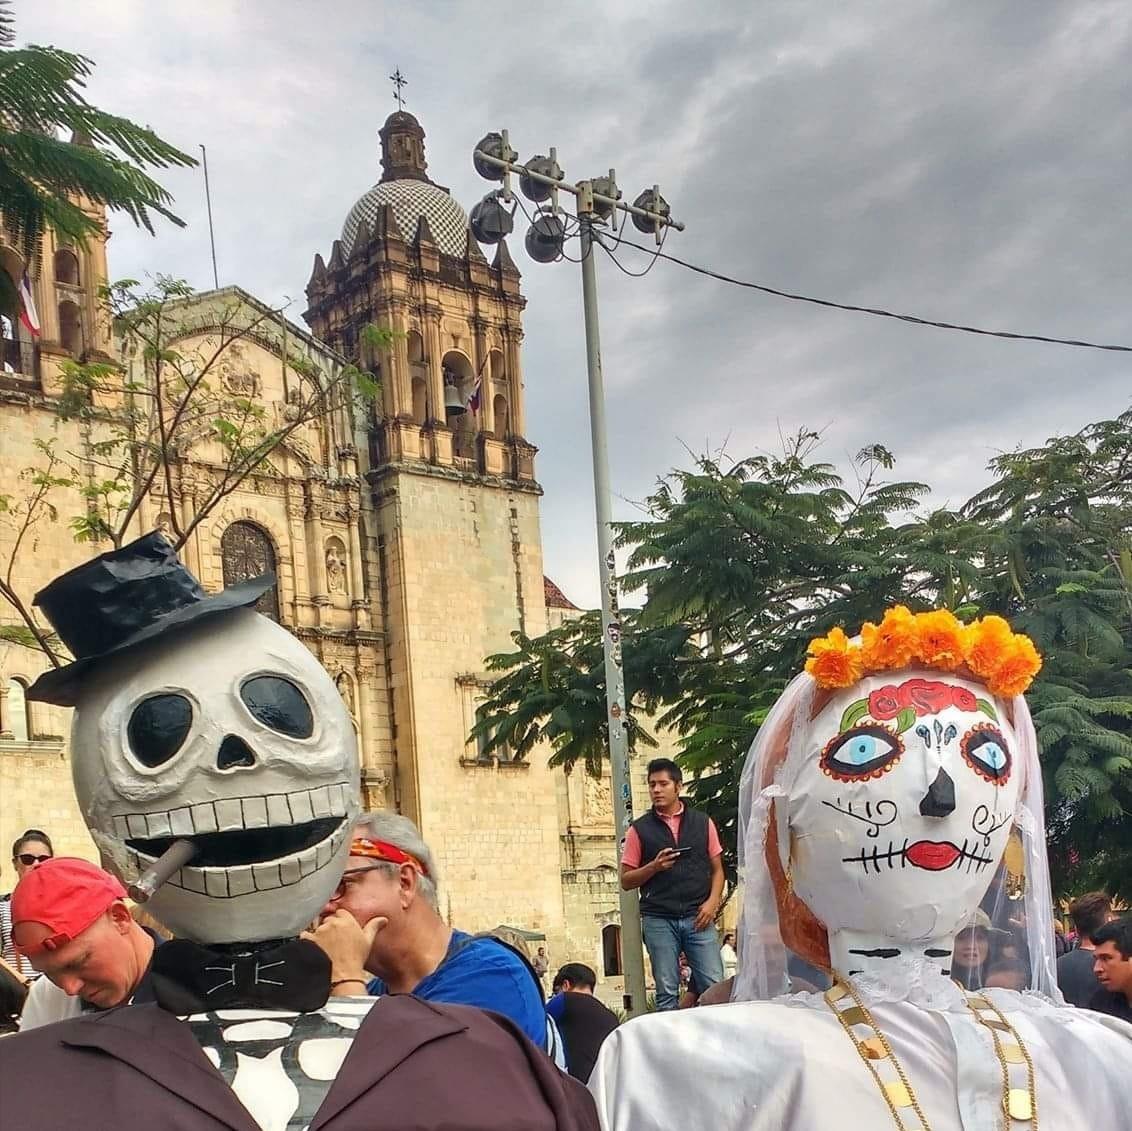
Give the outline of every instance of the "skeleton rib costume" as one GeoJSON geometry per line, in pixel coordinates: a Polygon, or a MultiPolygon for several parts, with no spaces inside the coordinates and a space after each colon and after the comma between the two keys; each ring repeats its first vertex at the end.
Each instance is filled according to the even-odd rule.
{"type": "Polygon", "coordinates": [[[408,998],[330,1000],[330,961],[314,943],[296,938],[324,907],[341,873],[358,809],[358,761],[353,727],[331,678],[295,636],[247,607],[274,581],[269,576],[208,596],[156,533],[60,577],[37,598],[77,661],[42,678],[33,695],[76,708],[71,745],[75,786],[82,812],[106,865],[129,884],[179,840],[192,845],[192,856],[154,893],[147,907],[177,937],[156,950],[149,976],[157,1001],[45,1027],[0,1043],[4,1120],[27,1131],[64,1125],[72,1093],[86,1128],[155,1127],[276,1131],[507,1127],[590,1131],[597,1123],[586,1092],[558,1073],[506,1020],[463,1007],[433,1006],[408,998]]]}
{"type": "Polygon", "coordinates": [[[744,767],[740,799],[740,856],[744,884],[737,979],[730,1004],[634,1020],[607,1039],[590,1082],[605,1131],[633,1131],[687,1125],[747,1131],[795,1131],[824,1126],[860,1131],[897,1127],[945,1131],[1063,1131],[1081,1125],[1132,1127],[1132,1025],[1064,1006],[1056,987],[1040,775],[1033,727],[1022,696],[998,697],[968,671],[908,667],[865,675],[839,690],[823,690],[808,673],[795,678],[761,728],[744,767]],[[966,993],[949,977],[954,938],[981,905],[1002,928],[1025,917],[1030,990],[966,993]],[[787,948],[841,976],[830,993],[787,994],[787,948]]]}

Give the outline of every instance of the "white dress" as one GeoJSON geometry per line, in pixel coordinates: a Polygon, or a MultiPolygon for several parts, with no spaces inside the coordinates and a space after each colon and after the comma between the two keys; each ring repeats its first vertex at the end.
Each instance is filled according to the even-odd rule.
{"type": "MultiPolygon", "coordinates": [[[[810,1131],[831,1126],[840,1131],[880,1131],[897,1126],[876,1082],[821,994],[802,994],[767,1002],[746,1002],[645,1016],[620,1027],[605,1041],[590,1081],[605,1131],[645,1131],[683,1127],[709,1127],[716,1131],[810,1131]]],[[[922,969],[905,985],[883,987],[864,978],[854,980],[860,995],[899,1060],[932,1131],[997,1131],[1004,1127],[1000,1065],[989,1033],[968,1010],[962,991],[942,975],[922,969]]],[[[1071,1131],[1086,1126],[1132,1129],[1132,1025],[1091,1012],[1055,1005],[1036,995],[993,989],[986,993],[1009,1020],[1032,1056],[1041,1131],[1071,1131]]],[[[1028,1131],[1028,1123],[1011,1123],[1028,1131]]]]}

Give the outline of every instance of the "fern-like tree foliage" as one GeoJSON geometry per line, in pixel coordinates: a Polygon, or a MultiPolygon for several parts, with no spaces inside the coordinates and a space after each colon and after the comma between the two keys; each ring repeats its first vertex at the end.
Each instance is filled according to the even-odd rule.
{"type": "MultiPolygon", "coordinates": [[[[744,757],[771,705],[802,664],[809,638],[839,624],[852,629],[900,601],[917,610],[945,605],[967,618],[995,611],[1035,638],[1046,663],[1029,696],[1042,748],[1054,882],[1063,893],[1098,885],[1132,896],[1132,416],[1131,412],[1033,450],[1000,457],[991,465],[992,483],[959,510],[920,511],[925,484],[889,480],[893,457],[879,444],[858,453],[850,483],[816,456],[820,437],[806,431],[789,440],[780,456],[759,455],[735,462],[704,458],[664,479],[645,503],[646,519],[620,525],[617,539],[629,556],[625,590],[645,595],[643,606],[622,616],[630,748],[652,745],[656,727],[676,732],[693,800],[712,815],[721,831],[733,877],[738,780],[744,757]]],[[[537,639],[516,636],[518,651],[488,658],[489,669],[499,673],[473,733],[489,745],[506,743],[522,756],[548,740],[553,763],[599,772],[607,741],[600,620],[589,614],[537,639]]]]}
{"type": "Polygon", "coordinates": [[[10,3],[0,2],[0,213],[6,238],[29,260],[34,257],[45,229],[49,227],[70,241],[81,242],[97,230],[97,221],[76,202],[80,199],[126,213],[134,222],[152,232],[152,214],[158,214],[178,225],[183,223],[170,210],[173,198],[144,170],[196,165],[195,160],[149,130],[91,105],[83,93],[94,66],[87,57],[52,47],[32,46],[17,47],[10,3]]]}

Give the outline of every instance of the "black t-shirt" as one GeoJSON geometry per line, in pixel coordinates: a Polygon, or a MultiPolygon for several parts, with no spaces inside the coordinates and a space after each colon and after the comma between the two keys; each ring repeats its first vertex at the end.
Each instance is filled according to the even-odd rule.
{"type": "Polygon", "coordinates": [[[1094,956],[1092,950],[1075,949],[1057,959],[1057,979],[1059,987],[1067,1002],[1081,1008],[1089,1008],[1091,1000],[1100,987],[1093,971],[1094,956]]]}
{"type": "Polygon", "coordinates": [[[556,1021],[564,1043],[569,1074],[584,1083],[590,1078],[602,1042],[619,1024],[617,1016],[597,998],[588,993],[562,992],[548,1003],[547,1010],[556,1021]]]}
{"type": "Polygon", "coordinates": [[[1132,1006],[1125,995],[1120,993],[1099,989],[1089,1001],[1088,1008],[1095,1011],[1114,1016],[1122,1020],[1132,1023],[1132,1006]]]}

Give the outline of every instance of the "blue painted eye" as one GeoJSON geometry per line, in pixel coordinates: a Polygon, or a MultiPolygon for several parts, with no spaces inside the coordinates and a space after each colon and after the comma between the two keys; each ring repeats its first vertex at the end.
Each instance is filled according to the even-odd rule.
{"type": "Polygon", "coordinates": [[[977,725],[965,734],[961,742],[961,751],[966,762],[980,777],[995,784],[1002,785],[1009,779],[1012,765],[1012,756],[1005,739],[998,728],[989,723],[977,725]]]}
{"type": "Polygon", "coordinates": [[[1006,753],[997,742],[989,741],[979,746],[979,753],[995,770],[1000,771],[1005,767],[1007,758],[1006,753]]]}
{"type": "Polygon", "coordinates": [[[820,764],[823,772],[840,781],[863,780],[878,776],[892,766],[903,752],[903,745],[898,735],[884,727],[876,725],[863,725],[849,730],[831,740],[821,753],[820,764]]]}
{"type": "Polygon", "coordinates": [[[841,748],[840,757],[844,760],[856,766],[862,766],[873,760],[882,751],[880,741],[876,736],[868,735],[861,735],[841,748]]]}

